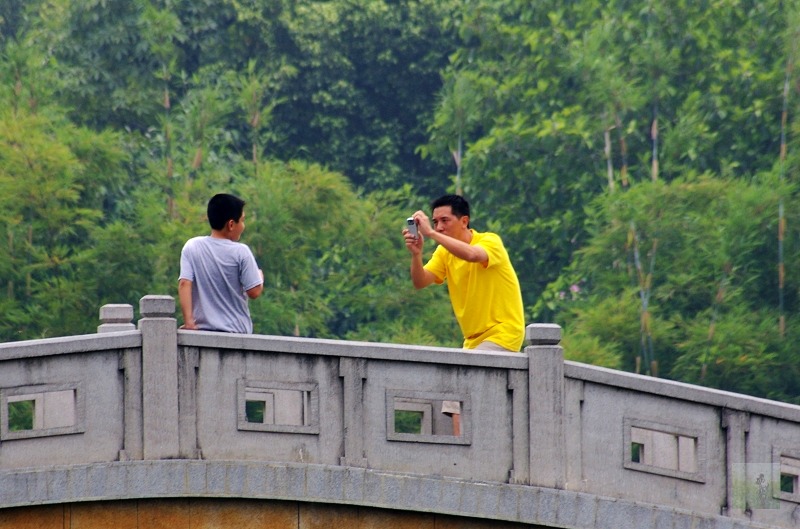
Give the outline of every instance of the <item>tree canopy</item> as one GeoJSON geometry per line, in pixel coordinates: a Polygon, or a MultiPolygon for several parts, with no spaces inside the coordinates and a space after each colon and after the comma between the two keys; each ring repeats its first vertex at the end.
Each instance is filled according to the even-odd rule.
{"type": "Polygon", "coordinates": [[[256,332],[306,336],[458,346],[460,338],[443,288],[413,291],[401,235],[404,218],[444,192],[462,192],[472,204],[474,228],[500,233],[520,278],[528,321],[556,321],[563,327],[568,358],[800,403],[796,371],[800,359],[791,346],[798,332],[798,118],[797,50],[800,43],[800,9],[797,0],[694,2],[463,0],[8,0],[0,8],[0,193],[2,244],[0,255],[0,341],[91,332],[102,303],[135,303],[144,293],[177,293],[178,255],[186,238],[207,232],[205,203],[214,192],[234,192],[247,200],[248,228],[244,236],[266,273],[265,296],[251,305],[256,332]]]}

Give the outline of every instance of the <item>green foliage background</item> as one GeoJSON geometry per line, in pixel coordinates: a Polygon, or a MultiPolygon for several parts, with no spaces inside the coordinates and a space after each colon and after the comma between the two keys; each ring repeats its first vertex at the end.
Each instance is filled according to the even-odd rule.
{"type": "Polygon", "coordinates": [[[567,358],[799,403],[797,339],[798,331],[798,79],[795,70],[800,32],[800,9],[796,0],[689,2],[462,0],[8,0],[0,5],[0,292],[0,341],[93,332],[102,303],[131,303],[148,293],[177,294],[178,255],[186,238],[207,232],[204,205],[213,192],[234,192],[248,200],[245,238],[265,271],[266,295],[251,304],[257,333],[455,346],[461,342],[443,287],[415,292],[408,281],[408,256],[400,236],[404,218],[440,193],[462,190],[473,205],[473,227],[502,235],[520,277],[528,320],[561,323],[567,358]]]}

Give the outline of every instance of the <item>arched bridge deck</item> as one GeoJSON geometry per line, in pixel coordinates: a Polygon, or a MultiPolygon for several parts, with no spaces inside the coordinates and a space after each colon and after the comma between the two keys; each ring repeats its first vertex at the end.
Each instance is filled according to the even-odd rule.
{"type": "Polygon", "coordinates": [[[530,325],[524,353],[491,353],[454,349],[177,330],[172,297],[147,296],[141,300],[138,327],[131,324],[133,308],[124,304],[102,307],[99,334],[0,344],[0,520],[15,508],[95,502],[179,498],[234,498],[362,507],[574,529],[616,529],[796,527],[800,522],[800,407],[564,361],[558,326],[530,325]],[[442,401],[459,401],[462,409],[460,432],[440,409],[442,401]]]}

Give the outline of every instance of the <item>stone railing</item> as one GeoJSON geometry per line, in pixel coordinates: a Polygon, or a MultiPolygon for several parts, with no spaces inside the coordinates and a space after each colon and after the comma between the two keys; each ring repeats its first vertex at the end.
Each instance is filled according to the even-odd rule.
{"type": "Polygon", "coordinates": [[[134,327],[131,305],[103,306],[98,334],[0,344],[0,473],[117,462],[186,460],[301,465],[373,470],[387,473],[567,491],[579,506],[589,495],[657,506],[748,523],[794,528],[800,521],[800,407],[564,361],[557,325],[530,325],[527,330],[528,345],[523,353],[476,352],[457,349],[177,330],[173,297],[147,295],[140,303],[141,318],[134,327]],[[441,410],[444,402],[460,404],[459,422],[441,410]]]}

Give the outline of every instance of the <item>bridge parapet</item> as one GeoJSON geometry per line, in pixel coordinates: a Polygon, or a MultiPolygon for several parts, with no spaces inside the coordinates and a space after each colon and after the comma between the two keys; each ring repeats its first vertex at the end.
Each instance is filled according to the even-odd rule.
{"type": "MultiPolygon", "coordinates": [[[[675,519],[703,519],[706,527],[795,527],[800,521],[800,407],[684,384],[564,361],[557,325],[530,325],[527,330],[528,345],[523,353],[499,353],[404,345],[177,330],[173,297],[147,296],[141,300],[138,327],[131,330],[132,306],[104,306],[98,334],[0,344],[0,485],[24,478],[28,492],[0,487],[0,508],[64,500],[65,475],[87,475],[93,468],[108,481],[133,471],[163,475],[202,494],[204,489],[188,477],[177,479],[172,473],[196,472],[198,468],[242,468],[259,475],[267,470],[306,468],[302,476],[362,476],[359,483],[395,483],[385,476],[403,476],[404,487],[417,476],[421,485],[461,483],[459,490],[502,490],[495,502],[510,497],[506,511],[495,505],[483,516],[533,523],[542,521],[523,504],[531,498],[559,498],[585,520],[553,525],[560,527],[603,527],[601,506],[654,507],[637,513],[637,527],[661,527],[663,512],[675,519]],[[454,401],[461,405],[460,425],[441,410],[454,401]],[[43,494],[36,484],[43,474],[56,481],[42,486],[53,494],[43,494]]],[[[137,494],[186,495],[190,490],[173,490],[162,483],[137,494]]],[[[418,497],[425,510],[436,509],[434,500],[418,497]]],[[[476,515],[461,498],[465,514],[476,515]]]]}

